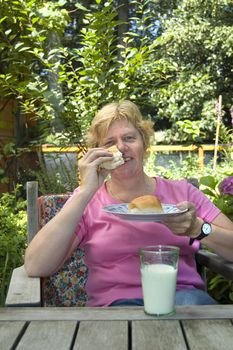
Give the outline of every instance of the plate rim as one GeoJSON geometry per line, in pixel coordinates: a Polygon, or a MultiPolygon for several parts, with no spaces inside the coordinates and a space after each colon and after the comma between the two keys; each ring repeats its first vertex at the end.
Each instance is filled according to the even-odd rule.
{"type": "MultiPolygon", "coordinates": [[[[107,213],[119,216],[130,217],[136,217],[141,216],[146,218],[146,217],[150,218],[151,217],[158,217],[162,216],[162,217],[166,216],[170,216],[179,215],[184,213],[188,211],[188,208],[181,210],[177,208],[179,211],[171,213],[133,213],[113,212],[109,210],[107,210],[107,207],[118,206],[127,206],[130,204],[128,203],[121,203],[119,204],[113,204],[107,205],[102,207],[102,210],[107,213]]],[[[176,207],[176,204],[172,204],[162,203],[162,206],[169,206],[176,207]]]]}

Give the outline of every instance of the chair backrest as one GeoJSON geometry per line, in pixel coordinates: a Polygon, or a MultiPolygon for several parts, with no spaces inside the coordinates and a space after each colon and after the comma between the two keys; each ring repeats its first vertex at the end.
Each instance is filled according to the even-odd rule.
{"type": "MultiPolygon", "coordinates": [[[[85,290],[85,285],[87,278],[88,271],[84,261],[84,249],[76,248],[60,270],[49,277],[43,278],[42,281],[42,302],[44,306],[85,306],[87,300],[87,296],[85,290]]],[[[67,194],[44,195],[38,198],[36,196],[36,192],[38,189],[38,184],[35,182],[31,183],[27,183],[27,189],[31,189],[27,191],[28,205],[28,222],[29,230],[31,227],[31,232],[29,232],[29,241],[33,236],[33,229],[40,228],[53,218],[63,206],[69,197],[70,196],[67,194]],[[35,207],[37,209],[37,213],[35,216],[35,207]]]]}

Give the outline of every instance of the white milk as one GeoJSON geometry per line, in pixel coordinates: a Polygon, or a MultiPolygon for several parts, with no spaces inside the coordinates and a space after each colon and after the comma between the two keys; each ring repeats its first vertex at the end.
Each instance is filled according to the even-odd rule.
{"type": "Polygon", "coordinates": [[[172,266],[164,264],[151,264],[145,265],[141,268],[142,286],[144,303],[144,309],[146,313],[151,314],[159,315],[168,314],[174,311],[174,306],[176,286],[177,269],[172,266]]]}

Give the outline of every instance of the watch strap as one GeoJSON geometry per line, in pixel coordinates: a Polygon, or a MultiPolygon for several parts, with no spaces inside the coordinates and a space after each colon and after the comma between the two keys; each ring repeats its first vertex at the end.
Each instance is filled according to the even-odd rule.
{"type": "Polygon", "coordinates": [[[196,238],[190,238],[189,241],[189,245],[192,245],[195,239],[196,238]]]}
{"type": "Polygon", "coordinates": [[[205,222],[202,224],[201,231],[201,232],[197,237],[193,238],[190,238],[189,241],[189,245],[192,245],[194,241],[195,240],[199,240],[199,241],[204,238],[208,236],[211,232],[212,231],[211,226],[209,223],[205,222]],[[207,234],[204,233],[203,228],[203,226],[206,224],[210,225],[210,232],[207,234]]]}

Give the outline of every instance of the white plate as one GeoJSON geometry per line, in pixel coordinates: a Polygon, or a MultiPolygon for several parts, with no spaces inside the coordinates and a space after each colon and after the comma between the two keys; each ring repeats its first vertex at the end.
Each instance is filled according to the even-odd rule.
{"type": "Polygon", "coordinates": [[[128,204],[126,203],[121,203],[123,204],[118,204],[110,205],[103,207],[103,211],[107,213],[109,213],[119,217],[122,219],[132,221],[147,221],[157,222],[161,221],[165,218],[179,215],[187,211],[189,209],[185,209],[181,210],[176,207],[176,205],[168,204],[162,204],[163,209],[165,213],[145,213],[141,214],[135,213],[130,213],[128,210],[128,204]]]}

